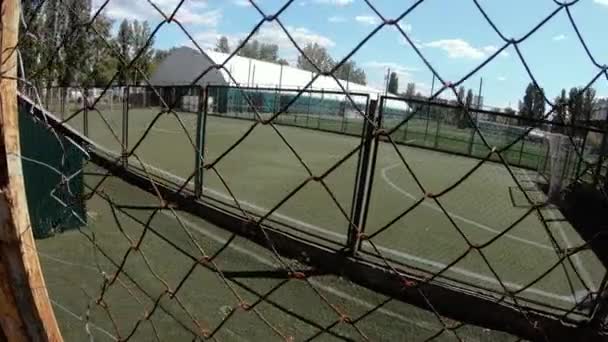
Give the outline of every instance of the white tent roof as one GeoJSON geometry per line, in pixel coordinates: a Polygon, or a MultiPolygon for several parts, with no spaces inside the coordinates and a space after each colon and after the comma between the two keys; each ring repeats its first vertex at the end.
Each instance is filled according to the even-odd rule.
{"type": "MultiPolygon", "coordinates": [[[[222,76],[233,85],[236,80],[237,85],[252,87],[285,88],[304,88],[311,80],[315,75],[315,73],[292,67],[243,57],[234,55],[225,65],[226,70],[222,70],[222,76]],[[235,80],[231,79],[227,72],[228,71],[235,80]]],[[[341,92],[345,91],[338,84],[334,78],[326,76],[318,76],[308,89],[313,90],[337,91],[341,92]]],[[[384,94],[384,91],[380,90],[356,83],[339,80],[342,85],[348,92],[363,93],[373,95],[384,94]]],[[[230,55],[208,50],[204,51],[214,64],[222,64],[230,55]]]]}

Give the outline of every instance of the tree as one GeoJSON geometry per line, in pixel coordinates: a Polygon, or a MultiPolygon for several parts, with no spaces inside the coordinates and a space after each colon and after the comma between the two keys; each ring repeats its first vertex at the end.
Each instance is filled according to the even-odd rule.
{"type": "Polygon", "coordinates": [[[218,52],[229,54],[231,51],[228,40],[226,36],[222,36],[217,40],[215,51],[218,52]]]}
{"type": "Polygon", "coordinates": [[[248,58],[257,59],[259,59],[260,49],[260,45],[258,41],[254,39],[250,40],[243,45],[243,40],[239,41],[239,45],[240,47],[237,52],[237,55],[248,58]]]}
{"type": "MultiPolygon", "coordinates": [[[[555,112],[551,122],[558,124],[562,124],[566,123],[566,119],[568,100],[565,89],[562,89],[561,94],[555,98],[554,102],[555,106],[555,112]]],[[[563,132],[562,126],[558,125],[552,125],[552,132],[563,132]]]]}
{"type": "Polygon", "coordinates": [[[139,84],[142,79],[150,74],[153,64],[154,51],[152,47],[154,43],[154,36],[152,36],[150,27],[147,21],[140,22],[137,20],[133,20],[131,27],[132,32],[131,33],[130,50],[132,50],[133,58],[137,58],[132,67],[130,81],[135,84],[139,84]]]}
{"type": "Polygon", "coordinates": [[[533,109],[533,118],[537,119],[541,119],[544,117],[546,104],[545,101],[544,91],[542,88],[540,89],[535,88],[535,97],[533,109]]]}
{"type": "Polygon", "coordinates": [[[586,89],[583,95],[582,103],[582,107],[583,119],[587,122],[591,120],[594,107],[595,99],[596,95],[596,91],[595,89],[590,87],[590,88],[586,89]]]}
{"type": "MultiPolygon", "coordinates": [[[[365,71],[361,68],[355,67],[353,73],[351,77],[351,80],[355,83],[366,85],[367,83],[367,79],[365,71]]],[[[354,66],[354,61],[353,64],[354,66]]]]}
{"type": "Polygon", "coordinates": [[[416,95],[416,87],[415,83],[411,82],[409,83],[408,83],[406,88],[405,97],[410,98],[415,97],[416,95]]]}
{"type": "MultiPolygon", "coordinates": [[[[464,106],[461,111],[461,114],[458,119],[457,127],[462,129],[463,128],[470,127],[470,118],[469,118],[471,114],[470,110],[472,109],[474,96],[473,92],[470,88],[466,93],[466,97],[461,100],[464,106]]],[[[461,90],[464,94],[464,88],[459,89],[459,97],[460,97],[461,90]]]]}
{"type": "Polygon", "coordinates": [[[270,62],[275,63],[279,60],[278,53],[279,49],[278,45],[274,44],[269,44],[263,43],[259,46],[258,59],[270,62]]]}
{"type": "Polygon", "coordinates": [[[473,101],[474,97],[472,89],[469,89],[467,92],[466,98],[465,105],[467,108],[471,108],[474,106],[473,101]]]}
{"type": "Polygon", "coordinates": [[[399,84],[398,76],[396,72],[391,72],[389,79],[388,86],[388,92],[392,94],[398,94],[399,84]]]}
{"type": "Polygon", "coordinates": [[[99,14],[93,24],[96,33],[92,34],[90,43],[92,47],[91,66],[90,83],[95,86],[102,87],[108,85],[112,78],[116,68],[116,60],[112,55],[113,53],[107,43],[111,40],[111,29],[113,24],[112,20],[103,14],[99,14]]]}
{"type": "Polygon", "coordinates": [[[299,55],[297,61],[297,67],[301,69],[317,73],[320,71],[328,71],[332,69],[334,65],[334,61],[329,54],[326,48],[322,46],[317,43],[308,43],[302,50],[303,54],[299,55]]]}
{"type": "Polygon", "coordinates": [[[130,80],[128,72],[126,68],[128,63],[130,63],[131,59],[131,43],[133,39],[133,35],[131,26],[128,20],[124,19],[121,23],[116,37],[116,41],[122,60],[119,66],[120,70],[119,74],[118,79],[119,84],[124,85],[128,84],[130,80]]]}
{"type": "Polygon", "coordinates": [[[364,70],[358,67],[354,61],[347,61],[340,65],[337,69],[334,74],[338,79],[345,80],[349,82],[361,84],[366,84],[366,75],[364,70]]]}
{"type": "Polygon", "coordinates": [[[458,89],[458,98],[463,104],[465,101],[465,93],[466,91],[464,87],[462,86],[461,85],[458,89]]]}
{"type": "Polygon", "coordinates": [[[465,96],[466,92],[464,86],[460,86],[458,89],[456,105],[460,106],[455,111],[455,122],[452,124],[456,124],[458,128],[465,128],[467,120],[466,119],[466,109],[463,107],[466,106],[466,100],[465,96]]]}
{"type": "Polygon", "coordinates": [[[62,102],[63,106],[67,103],[66,99],[68,95],[67,87],[71,86],[75,83],[87,86],[91,85],[89,81],[90,65],[90,57],[91,50],[88,45],[90,41],[88,29],[84,24],[90,21],[91,5],[91,0],[71,0],[71,10],[67,10],[67,28],[71,35],[71,39],[68,40],[63,47],[65,52],[64,62],[60,71],[58,81],[60,86],[64,87],[61,91],[62,102]]]}
{"type": "Polygon", "coordinates": [[[579,121],[583,120],[583,102],[584,96],[582,88],[572,87],[569,92],[569,123],[573,124],[579,121]]]}
{"type": "MultiPolygon", "coordinates": [[[[41,53],[44,47],[40,43],[40,39],[42,36],[42,29],[43,19],[41,15],[37,15],[36,11],[38,4],[34,1],[24,1],[21,5],[24,20],[28,23],[27,32],[23,29],[20,29],[19,36],[19,41],[21,45],[20,49],[23,66],[27,77],[31,73],[40,71],[40,63],[41,53]]],[[[34,80],[36,87],[40,87],[39,78],[34,80]]]]}
{"type": "MultiPolygon", "coordinates": [[[[543,116],[545,111],[544,90],[541,88],[537,88],[533,83],[529,83],[525,90],[525,94],[519,108],[521,118],[534,119],[541,119],[543,116]]],[[[520,124],[524,125],[528,125],[529,120],[521,120],[520,124]]]]}
{"type": "Polygon", "coordinates": [[[65,62],[64,57],[64,49],[60,49],[61,38],[65,36],[67,27],[67,18],[66,11],[63,10],[63,6],[58,1],[52,1],[45,4],[44,11],[44,18],[45,18],[41,35],[43,43],[41,45],[41,55],[43,62],[42,68],[43,73],[41,75],[45,80],[48,86],[52,86],[56,84],[59,78],[63,78],[62,74],[64,69],[65,62]]]}
{"type": "Polygon", "coordinates": [[[280,58],[277,62],[278,64],[288,66],[289,64],[289,63],[286,59],[280,58]]]}

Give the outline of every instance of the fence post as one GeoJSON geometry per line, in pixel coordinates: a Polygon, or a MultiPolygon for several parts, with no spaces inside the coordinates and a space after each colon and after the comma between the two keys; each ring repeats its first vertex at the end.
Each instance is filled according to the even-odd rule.
{"type": "Polygon", "coordinates": [[[123,167],[128,167],[128,127],[129,117],[128,119],[129,111],[129,107],[130,87],[125,85],[123,92],[123,101],[122,124],[122,139],[121,143],[122,149],[121,153],[122,159],[122,163],[123,167]]]}
{"type": "MultiPolygon", "coordinates": [[[[471,134],[471,138],[469,142],[469,146],[468,151],[469,156],[472,156],[473,154],[473,149],[476,133],[476,129],[474,128],[478,126],[478,113],[476,110],[475,114],[474,125],[476,125],[470,129],[472,129],[471,134]]],[[[467,110],[470,112],[471,107],[467,107],[467,110]]]]}
{"type": "Polygon", "coordinates": [[[58,90],[60,90],[60,99],[61,117],[63,121],[65,119],[66,107],[66,99],[68,95],[68,91],[66,87],[62,87],[58,90]]]}
{"type": "Polygon", "coordinates": [[[436,129],[435,136],[434,148],[438,148],[440,130],[441,122],[443,118],[444,114],[442,113],[437,116],[437,125],[436,129]]]}
{"type": "Polygon", "coordinates": [[[521,142],[521,147],[519,155],[519,159],[518,166],[522,167],[522,159],[524,151],[524,149],[526,138],[524,137],[521,142]]]}
{"type": "Polygon", "coordinates": [[[341,125],[340,129],[341,133],[345,133],[346,129],[346,116],[345,118],[346,113],[344,112],[342,116],[342,121],[340,125],[341,125]]]}
{"type": "Polygon", "coordinates": [[[593,187],[597,187],[601,177],[601,172],[602,164],[604,160],[603,156],[606,150],[607,140],[606,133],[602,133],[602,141],[600,147],[600,153],[598,158],[598,162],[596,168],[595,174],[593,178],[593,187]]]}
{"type": "Polygon", "coordinates": [[[587,138],[589,134],[589,131],[584,131],[585,137],[584,135],[583,141],[581,147],[581,156],[578,161],[577,164],[576,173],[576,177],[577,179],[580,175],[580,171],[582,163],[583,161],[584,163],[584,155],[586,146],[587,138]]]}
{"type": "Polygon", "coordinates": [[[199,91],[199,97],[197,115],[196,131],[195,170],[195,195],[198,199],[202,196],[203,190],[203,169],[202,167],[205,160],[205,129],[208,110],[208,87],[204,86],[199,91]]]}
{"type": "MultiPolygon", "coordinates": [[[[367,211],[369,204],[369,197],[371,194],[371,188],[377,153],[378,137],[374,138],[375,128],[365,119],[363,129],[361,142],[362,146],[359,155],[353,197],[353,203],[350,217],[351,217],[350,223],[348,228],[347,245],[350,254],[355,256],[360,248],[360,233],[364,233],[364,226],[367,215],[367,211]],[[376,142],[374,150],[372,151],[374,140],[376,142]]],[[[376,117],[378,102],[377,100],[371,100],[367,108],[367,116],[380,127],[381,123],[381,114],[376,117]]],[[[383,98],[380,99],[380,106],[382,108],[383,98]]]]}
{"type": "Polygon", "coordinates": [[[89,99],[89,89],[85,87],[84,91],[83,104],[84,105],[83,112],[83,133],[85,137],[89,137],[88,130],[88,119],[89,99]]]}
{"type": "Polygon", "coordinates": [[[39,261],[30,221],[23,177],[19,131],[17,83],[17,53],[20,10],[20,0],[5,0],[0,3],[0,57],[0,154],[0,210],[2,218],[0,228],[0,340],[17,341],[62,341],[61,337],[50,301],[39,261]]]}

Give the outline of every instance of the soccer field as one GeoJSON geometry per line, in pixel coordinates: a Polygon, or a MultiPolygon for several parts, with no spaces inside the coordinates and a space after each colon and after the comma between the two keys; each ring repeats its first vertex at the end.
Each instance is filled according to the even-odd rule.
{"type": "MultiPolygon", "coordinates": [[[[441,270],[468,251],[469,244],[480,245],[490,241],[515,222],[519,223],[495,241],[479,250],[472,250],[443,274],[446,278],[503,293],[501,282],[512,292],[534,282],[517,297],[568,310],[587,294],[587,289],[596,290],[606,271],[591,251],[582,251],[556,267],[559,258],[547,229],[563,249],[582,244],[582,240],[557,209],[542,208],[547,230],[535,211],[530,211],[516,185],[504,166],[487,162],[462,183],[439,199],[452,221],[442,211],[437,204],[428,198],[406,215],[395,221],[406,210],[424,196],[392,145],[382,142],[379,147],[366,230],[367,236],[383,229],[373,240],[384,256],[396,262],[433,273],[441,270]]],[[[233,205],[232,194],[237,198],[241,207],[257,216],[262,216],[277,205],[293,190],[310,177],[302,163],[315,175],[321,174],[359,145],[361,138],[280,125],[276,127],[300,158],[295,156],[272,127],[257,125],[250,134],[214,166],[222,180],[210,169],[203,174],[204,195],[233,205]]],[[[277,226],[294,234],[311,233],[320,243],[329,240],[337,245],[345,243],[351,206],[358,154],[354,154],[324,179],[335,200],[320,183],[310,182],[274,211],[270,218],[285,224],[277,226]]],[[[178,181],[189,177],[194,170],[196,115],[183,113],[178,115],[186,131],[172,115],[164,115],[158,120],[136,151],[149,170],[178,181]]],[[[479,160],[414,147],[398,146],[399,151],[428,192],[437,193],[450,186],[470,170],[479,160]]],[[[207,162],[214,161],[233,145],[255,123],[251,121],[209,116],[206,123],[205,148],[207,162]]],[[[120,152],[120,145],[98,114],[89,112],[89,135],[93,141],[115,152],[120,152]]],[[[129,148],[133,146],[146,129],[156,113],[150,110],[131,109],[129,113],[129,148]]],[[[541,202],[545,197],[534,185],[535,174],[528,170],[514,168],[517,179],[525,188],[528,195],[541,202]]],[[[105,121],[111,125],[119,138],[122,130],[120,113],[103,112],[105,121]]],[[[365,242],[362,250],[372,258],[377,253],[365,242]]],[[[76,119],[69,123],[79,130],[83,124],[76,119]]],[[[136,158],[131,157],[130,164],[141,166],[136,158]]]]}
{"type": "MultiPolygon", "coordinates": [[[[131,335],[132,341],[172,341],[193,340],[195,336],[208,336],[219,341],[264,341],[307,340],[330,341],[369,340],[374,341],[425,340],[433,336],[439,341],[516,341],[513,336],[464,324],[453,331],[443,330],[443,324],[430,312],[393,300],[372,311],[388,298],[351,283],[340,277],[328,275],[308,277],[308,283],[301,280],[285,280],[283,263],[288,263],[298,271],[305,267],[285,258],[279,263],[273,253],[239,237],[226,244],[232,238],[226,231],[185,213],[166,210],[154,214],[145,235],[142,223],[154,212],[144,207],[157,205],[156,198],[111,176],[102,186],[104,197],[95,196],[87,202],[88,224],[79,231],[68,231],[36,242],[49,294],[65,341],[105,341],[122,340],[131,335]],[[123,271],[101,296],[104,280],[110,281],[124,257],[126,261],[123,271]],[[215,268],[207,268],[197,263],[202,254],[214,255],[215,268]],[[138,251],[129,250],[133,242],[142,236],[146,235],[138,251]],[[338,312],[348,316],[356,327],[340,321],[338,312]],[[254,308],[247,311],[240,308],[243,302],[254,308]],[[177,294],[173,298],[168,290],[177,294]],[[136,205],[143,208],[124,207],[136,205]]],[[[86,168],[85,182],[91,187],[102,178],[97,174],[106,172],[91,166],[86,168]]]]}

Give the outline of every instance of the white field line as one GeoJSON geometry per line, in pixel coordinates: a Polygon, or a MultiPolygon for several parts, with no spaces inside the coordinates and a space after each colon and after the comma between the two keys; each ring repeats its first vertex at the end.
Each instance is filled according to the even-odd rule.
{"type": "MultiPolygon", "coordinates": [[[[345,236],[334,232],[291,217],[275,211],[271,216],[287,221],[319,233],[329,237],[333,237],[344,240],[345,236]]],[[[445,268],[447,264],[442,263],[420,257],[385,247],[378,247],[378,249],[384,253],[389,254],[407,260],[416,262],[439,269],[445,268]]],[[[494,278],[473,272],[453,265],[448,271],[462,275],[491,284],[500,285],[500,282],[494,278]]],[[[571,296],[564,296],[529,287],[522,292],[535,294],[549,298],[571,303],[575,302],[571,296]]],[[[146,168],[150,169],[176,181],[183,183],[185,179],[145,163],[146,168]]],[[[239,200],[240,205],[261,213],[267,213],[269,209],[261,207],[249,202],[243,200],[239,200]]],[[[221,192],[205,187],[204,192],[211,193],[228,201],[233,202],[233,198],[221,192]]],[[[524,286],[516,283],[503,281],[503,284],[513,291],[523,288],[524,286]]],[[[193,185],[191,181],[189,185],[193,185]]]]}
{"type": "Polygon", "coordinates": [[[171,130],[160,128],[152,127],[151,130],[157,132],[171,134],[184,134],[184,131],[171,130]]]}
{"type": "MultiPolygon", "coordinates": [[[[359,299],[333,287],[325,285],[315,280],[310,280],[310,283],[317,287],[338,297],[348,300],[369,310],[376,306],[366,301],[359,299]]],[[[221,244],[227,243],[227,239],[221,237],[181,216],[176,214],[183,223],[191,229],[221,244]]],[[[235,243],[231,243],[228,247],[238,252],[247,256],[260,263],[269,267],[275,268],[276,264],[264,257],[244,247],[240,246],[235,243]]],[[[380,308],[378,311],[388,316],[419,327],[432,331],[437,328],[431,324],[410,319],[402,315],[386,309],[380,308]]],[[[170,214],[165,211],[161,211],[161,213],[170,218],[175,219],[174,215],[170,214]]]]}
{"type": "MultiPolygon", "coordinates": [[[[40,256],[61,264],[75,267],[79,267],[83,268],[87,270],[98,272],[98,269],[92,266],[84,264],[71,262],[45,253],[37,252],[40,256]]],[[[78,320],[83,322],[83,319],[75,313],[70,310],[66,307],[53,300],[51,300],[56,306],[78,320]]],[[[238,338],[239,340],[248,341],[248,340],[240,336],[239,336],[230,329],[225,329],[225,333],[226,332],[234,337],[238,338]]],[[[99,327],[92,323],[89,323],[96,329],[101,331],[115,340],[118,339],[112,335],[108,332],[99,327]]],[[[166,211],[161,213],[167,215],[166,211]]]]}
{"type": "Polygon", "coordinates": [[[38,251],[37,254],[42,257],[67,266],[80,267],[93,271],[98,271],[98,269],[94,267],[87,265],[84,264],[71,262],[63,259],[58,258],[49,254],[48,254],[38,251]]]}
{"type": "MultiPolygon", "coordinates": [[[[385,167],[381,171],[383,180],[396,191],[415,201],[420,200],[417,198],[391,181],[387,174],[387,172],[401,165],[400,163],[385,167]]],[[[480,229],[488,231],[497,234],[501,234],[500,230],[488,226],[451,212],[447,211],[450,216],[455,219],[472,225],[480,229]]],[[[504,236],[511,239],[527,244],[543,249],[553,251],[553,248],[544,244],[518,237],[511,234],[505,234],[504,236]]],[[[443,214],[443,211],[435,204],[424,201],[420,204],[443,214]]]]}
{"type": "MultiPolygon", "coordinates": [[[[598,291],[589,273],[582,263],[579,253],[572,256],[574,262],[578,269],[581,274],[582,281],[586,284],[588,288],[594,292],[598,291]]],[[[550,223],[558,224],[559,231],[562,238],[565,243],[567,248],[571,248],[575,245],[570,241],[565,232],[566,227],[559,221],[557,216],[552,209],[546,212],[550,219],[556,220],[550,223]]],[[[528,182],[532,182],[527,172],[523,172],[525,178],[528,182]]]]}
{"type": "MultiPolygon", "coordinates": [[[[83,318],[72,311],[65,306],[62,305],[56,301],[51,299],[52,305],[63,311],[75,319],[81,322],[85,322],[83,318]]],[[[100,332],[106,335],[111,339],[118,342],[118,338],[106,330],[89,321],[89,322],[86,323],[85,327],[87,334],[91,335],[88,327],[89,325],[100,332]]],[[[91,340],[95,340],[92,338],[91,336],[91,340]]]]}

